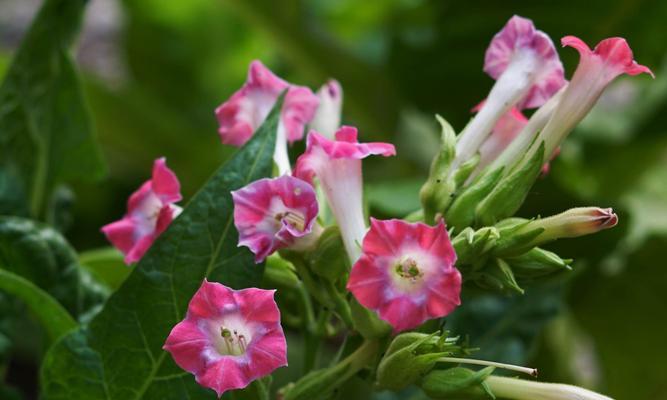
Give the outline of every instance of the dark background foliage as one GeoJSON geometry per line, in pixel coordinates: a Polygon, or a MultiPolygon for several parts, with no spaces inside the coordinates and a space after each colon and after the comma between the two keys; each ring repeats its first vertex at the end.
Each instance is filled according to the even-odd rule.
{"type": "MultiPolygon", "coordinates": [[[[359,126],[363,138],[396,142],[399,156],[391,162],[365,164],[367,195],[374,216],[399,216],[418,207],[417,189],[426,175],[436,135],[433,114],[439,113],[460,130],[469,118],[469,109],[484,98],[493,81],[481,71],[484,52],[491,38],[513,13],[528,17],[555,40],[570,33],[592,45],[607,36],[627,37],[637,59],[657,73],[655,81],[645,76],[618,80],[587,120],[572,134],[548,176],[536,184],[519,216],[549,215],[577,205],[612,207],[621,215],[618,227],[594,236],[555,243],[549,248],[576,260],[574,270],[567,279],[532,288],[523,298],[476,297],[452,319],[452,327],[471,334],[471,342],[480,345],[484,356],[531,364],[541,369],[543,380],[559,380],[596,388],[618,399],[667,399],[667,358],[665,313],[667,282],[665,251],[667,241],[667,7],[663,0],[526,1],[350,0],[148,0],[136,1],[90,0],[75,54],[84,74],[83,85],[109,173],[103,181],[91,183],[76,182],[62,191],[62,207],[68,211],[56,223],[79,252],[106,245],[99,227],[123,214],[126,198],[148,176],[152,160],[164,155],[181,180],[187,200],[234,150],[219,143],[213,109],[242,84],[250,60],[260,59],[284,79],[318,88],[329,76],[339,79],[345,91],[345,123],[359,126]]],[[[0,72],[1,76],[41,0],[0,0],[0,72]]],[[[576,51],[559,50],[569,77],[577,63],[576,51]]]]}

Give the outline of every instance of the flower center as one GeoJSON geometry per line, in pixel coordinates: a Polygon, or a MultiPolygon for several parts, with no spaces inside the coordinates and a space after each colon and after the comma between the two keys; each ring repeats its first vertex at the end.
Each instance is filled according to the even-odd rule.
{"type": "Polygon", "coordinates": [[[304,217],[298,213],[291,211],[286,211],[275,214],[275,219],[279,222],[285,221],[291,226],[295,228],[300,231],[304,231],[306,222],[304,217]]]}
{"type": "Polygon", "coordinates": [[[396,264],[395,269],[396,274],[401,278],[408,281],[412,283],[416,283],[424,274],[419,268],[417,263],[414,259],[410,257],[406,257],[396,264]]]}
{"type": "Polygon", "coordinates": [[[229,355],[241,355],[245,353],[247,348],[247,339],[244,334],[240,333],[236,330],[227,328],[224,326],[220,326],[220,335],[222,339],[223,344],[223,348],[218,350],[222,353],[229,355]]]}

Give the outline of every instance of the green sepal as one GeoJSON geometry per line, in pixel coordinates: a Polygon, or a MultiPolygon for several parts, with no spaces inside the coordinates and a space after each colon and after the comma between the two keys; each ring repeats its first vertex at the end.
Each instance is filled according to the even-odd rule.
{"type": "Polygon", "coordinates": [[[478,285],[499,291],[506,294],[512,294],[514,293],[523,294],[524,290],[518,285],[511,267],[507,262],[500,258],[496,258],[484,268],[474,280],[478,285]]]}
{"type": "Polygon", "coordinates": [[[476,206],[475,213],[475,222],[482,225],[493,225],[500,219],[512,216],[520,207],[543,167],[544,143],[541,143],[537,151],[524,162],[521,163],[500,181],[486,197],[476,206]]]}
{"type": "Polygon", "coordinates": [[[451,241],[457,255],[457,264],[469,264],[477,261],[496,247],[496,243],[500,236],[496,227],[485,227],[476,231],[469,227],[461,232],[451,241]]]}
{"type": "Polygon", "coordinates": [[[462,188],[467,180],[478,165],[481,159],[480,154],[476,152],[476,154],[459,166],[454,175],[454,183],[457,188],[462,188]]]}
{"type": "Polygon", "coordinates": [[[335,283],[346,277],[350,269],[350,265],[340,233],[340,229],[336,226],[330,226],[323,231],[314,249],[306,254],[306,259],[312,272],[316,275],[330,282],[335,283]]]}
{"type": "Polygon", "coordinates": [[[449,203],[456,188],[455,184],[450,172],[451,164],[455,157],[456,137],[454,129],[440,116],[436,114],[436,118],[441,126],[441,146],[439,151],[432,161],[430,169],[429,176],[420,191],[420,198],[424,212],[425,220],[428,223],[433,222],[437,213],[443,213],[449,203]]]}
{"type": "Polygon", "coordinates": [[[571,265],[572,259],[563,259],[555,253],[539,248],[534,248],[519,256],[504,259],[510,265],[511,269],[516,277],[522,279],[529,279],[542,277],[556,272],[572,270],[571,265]]]}
{"type": "Polygon", "coordinates": [[[493,254],[499,256],[513,256],[521,254],[533,247],[532,243],[545,229],[540,227],[534,229],[524,230],[532,220],[520,218],[509,218],[499,222],[495,226],[498,230],[500,236],[495,247],[493,254]]]}
{"type": "Polygon", "coordinates": [[[479,178],[476,182],[466,188],[460,193],[447,211],[445,219],[450,227],[453,227],[456,231],[460,231],[472,225],[475,219],[476,207],[493,189],[501,179],[503,170],[504,169],[500,168],[479,178]]]}
{"type": "Polygon", "coordinates": [[[442,370],[434,370],[427,374],[422,380],[420,384],[423,391],[432,399],[463,400],[472,400],[495,399],[495,395],[491,391],[484,381],[491,375],[495,368],[493,367],[487,367],[479,371],[475,371],[465,368],[456,367],[442,370]]]}

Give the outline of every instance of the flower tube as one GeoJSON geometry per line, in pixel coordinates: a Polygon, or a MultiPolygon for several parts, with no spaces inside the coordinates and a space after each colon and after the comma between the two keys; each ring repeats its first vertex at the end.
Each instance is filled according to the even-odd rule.
{"type": "Polygon", "coordinates": [[[234,290],[219,283],[209,282],[205,279],[189,303],[186,318],[174,326],[165,343],[163,349],[169,352],[178,366],[195,375],[196,383],[214,390],[219,397],[228,390],[244,388],[253,381],[269,374],[278,367],[287,366],[286,341],[280,322],[280,312],[274,300],[275,290],[265,290],[254,288],[234,290]]]}
{"type": "Polygon", "coordinates": [[[415,328],[428,319],[443,317],[453,311],[460,303],[461,275],[455,267],[456,255],[443,222],[434,227],[419,223],[409,223],[397,219],[385,221],[371,219],[371,227],[368,234],[364,237],[362,255],[352,268],[347,286],[362,306],[376,311],[380,318],[391,324],[395,332],[415,328]]]}
{"type": "Polygon", "coordinates": [[[125,255],[125,263],[129,265],[140,260],[155,240],[182,211],[180,207],[174,204],[182,199],[180,192],[180,184],[174,172],[167,167],[165,158],[160,158],[154,161],[152,178],[144,183],[139,189],[132,194],[128,201],[126,215],[120,220],[106,225],[101,229],[109,241],[125,255]]]}
{"type": "Polygon", "coordinates": [[[215,110],[219,125],[218,132],[223,143],[239,147],[246,143],[265,120],[280,94],[287,89],[278,128],[274,158],[280,174],[289,174],[291,170],[287,150],[287,144],[302,139],[305,125],[312,119],[315,114],[319,101],[309,88],[301,86],[292,85],[276,76],[257,59],[250,64],[247,80],[241,88],[215,110]]]}
{"type": "Polygon", "coordinates": [[[326,84],[321,87],[317,93],[319,100],[319,105],[315,114],[310,124],[310,128],[320,133],[324,136],[330,139],[334,139],[335,133],[341,125],[341,114],[342,110],[343,94],[341,86],[338,81],[331,79],[326,84]]]}
{"type": "Polygon", "coordinates": [[[524,108],[533,108],[542,105],[565,84],[563,68],[552,41],[544,32],[536,30],[531,20],[514,15],[501,31],[496,34],[487,50],[485,57],[484,71],[496,80],[483,106],[461,133],[456,148],[456,158],[453,164],[454,169],[474,155],[491,132],[497,121],[513,107],[524,108]]]}
{"type": "Polygon", "coordinates": [[[352,264],[356,261],[360,254],[360,244],[366,232],[366,225],[363,212],[362,189],[362,177],[361,160],[371,155],[395,156],[395,149],[393,145],[386,143],[357,143],[357,129],[353,127],[343,126],[335,133],[336,140],[331,140],[314,131],[310,132],[307,139],[307,148],[305,153],[298,158],[295,171],[295,176],[313,184],[313,178],[317,177],[324,190],[329,205],[340,228],[345,247],[352,264]]]}
{"type": "Polygon", "coordinates": [[[549,157],[569,133],[588,113],[609,83],[622,74],[635,75],[643,73],[653,74],[648,67],[638,64],[633,58],[633,53],[625,39],[621,38],[610,38],[603,40],[592,50],[581,40],[573,36],[566,36],[560,41],[565,46],[570,46],[576,49],[580,54],[580,62],[569,84],[547,124],[540,133],[537,141],[538,145],[544,140],[545,146],[545,157],[549,157]]]}
{"type": "Polygon", "coordinates": [[[247,246],[255,255],[256,263],[262,262],[269,255],[281,248],[304,249],[314,245],[322,229],[316,221],[318,207],[315,192],[311,185],[295,177],[286,175],[273,179],[265,178],[254,182],[241,189],[232,192],[234,207],[234,222],[239,234],[239,246],[247,246]]]}

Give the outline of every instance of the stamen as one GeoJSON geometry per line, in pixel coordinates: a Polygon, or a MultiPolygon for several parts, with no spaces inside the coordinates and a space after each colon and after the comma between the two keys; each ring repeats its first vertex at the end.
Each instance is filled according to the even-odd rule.
{"type": "Polygon", "coordinates": [[[303,231],[305,228],[305,224],[306,222],[304,217],[299,214],[294,212],[287,211],[283,213],[279,213],[275,215],[276,220],[280,221],[284,220],[293,227],[299,230],[303,231]]]}
{"type": "Polygon", "coordinates": [[[495,362],[491,361],[472,359],[464,358],[444,357],[437,360],[440,362],[445,362],[467,364],[489,366],[493,366],[499,368],[515,371],[527,374],[537,378],[538,374],[538,370],[534,368],[530,368],[508,364],[495,362]]]}
{"type": "Polygon", "coordinates": [[[414,282],[423,275],[418,266],[417,262],[413,259],[408,257],[404,260],[398,263],[396,267],[396,273],[403,278],[406,278],[414,282]]]}

